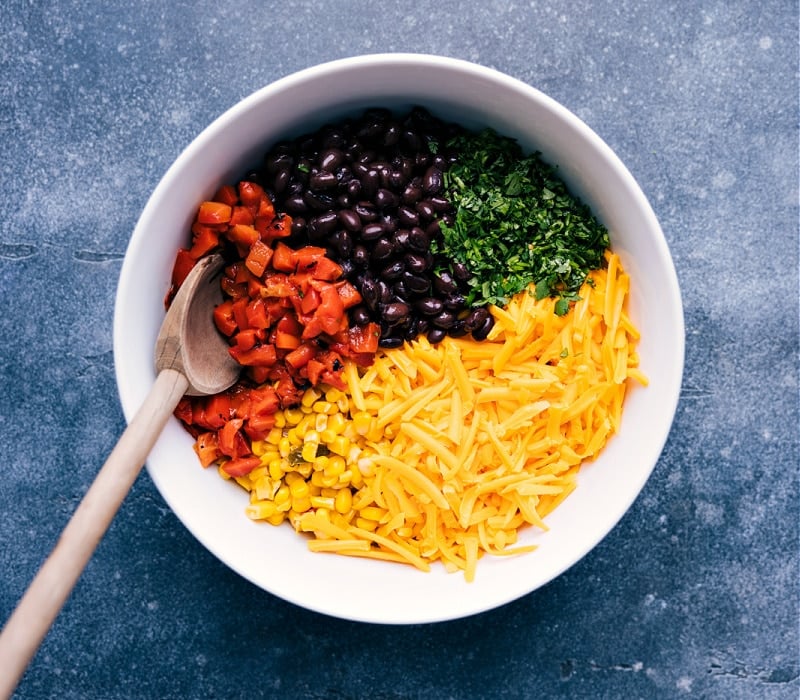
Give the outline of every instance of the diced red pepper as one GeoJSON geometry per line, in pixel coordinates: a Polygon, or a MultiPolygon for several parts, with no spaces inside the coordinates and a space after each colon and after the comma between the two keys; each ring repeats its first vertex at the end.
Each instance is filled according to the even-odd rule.
{"type": "Polygon", "coordinates": [[[216,326],[221,333],[226,336],[230,336],[235,332],[238,327],[232,309],[233,303],[229,298],[215,307],[213,314],[214,321],[216,326]]]}
{"type": "Polygon", "coordinates": [[[230,348],[229,352],[234,359],[242,365],[247,366],[263,366],[268,367],[274,365],[277,361],[277,354],[274,345],[264,344],[252,348],[247,350],[242,350],[235,346],[230,348]]]}
{"type": "Polygon", "coordinates": [[[273,250],[258,238],[251,246],[245,261],[245,265],[250,272],[257,277],[262,277],[273,256],[273,250]]]}
{"type": "Polygon", "coordinates": [[[228,204],[212,201],[205,201],[200,206],[197,216],[197,221],[201,224],[223,224],[229,222],[232,214],[232,207],[228,204]]]}
{"type": "Polygon", "coordinates": [[[198,456],[200,462],[203,467],[208,467],[220,458],[223,455],[219,449],[219,444],[216,430],[199,434],[196,439],[194,449],[198,456]]]}
{"type": "Polygon", "coordinates": [[[248,474],[256,468],[260,466],[261,461],[259,457],[244,457],[231,460],[223,464],[222,468],[226,473],[232,477],[242,477],[248,474]]]}
{"type": "Polygon", "coordinates": [[[295,271],[297,264],[296,255],[295,251],[283,243],[279,242],[275,245],[272,261],[272,268],[277,271],[291,273],[295,271]]]}
{"type": "Polygon", "coordinates": [[[213,198],[214,201],[232,206],[236,204],[239,200],[236,190],[233,186],[226,184],[221,186],[213,198]]]}

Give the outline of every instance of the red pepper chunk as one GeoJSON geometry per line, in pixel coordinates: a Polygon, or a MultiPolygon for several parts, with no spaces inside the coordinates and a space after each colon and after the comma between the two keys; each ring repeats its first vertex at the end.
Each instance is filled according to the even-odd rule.
{"type": "Polygon", "coordinates": [[[224,224],[229,222],[232,214],[232,206],[220,202],[210,201],[206,201],[201,204],[197,216],[197,221],[201,224],[224,224]]]}

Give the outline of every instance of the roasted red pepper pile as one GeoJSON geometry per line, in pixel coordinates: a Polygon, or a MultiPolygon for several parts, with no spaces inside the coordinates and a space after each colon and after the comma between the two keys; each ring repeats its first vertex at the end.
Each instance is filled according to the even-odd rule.
{"type": "Polygon", "coordinates": [[[228,259],[221,282],[224,300],[214,311],[214,322],[221,333],[229,339],[231,355],[243,366],[243,379],[226,392],[208,397],[184,397],[175,412],[196,438],[196,448],[202,464],[207,466],[222,457],[232,460],[225,467],[229,474],[252,469],[250,441],[264,439],[274,424],[276,410],[297,405],[306,387],[322,384],[344,389],[343,371],[345,358],[364,366],[371,364],[378,347],[380,328],[376,323],[350,326],[347,310],[361,302],[359,291],[342,276],[342,268],[327,256],[324,248],[307,246],[294,250],[279,239],[289,237],[292,219],[287,215],[276,215],[270,198],[258,184],[242,181],[235,187],[224,185],[211,201],[202,202],[192,228],[192,246],[177,252],[168,304],[198,259],[218,250],[228,259]]]}

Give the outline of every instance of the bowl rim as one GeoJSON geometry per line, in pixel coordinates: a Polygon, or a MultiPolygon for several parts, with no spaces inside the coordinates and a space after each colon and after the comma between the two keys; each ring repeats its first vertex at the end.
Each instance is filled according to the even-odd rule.
{"type": "Polygon", "coordinates": [[[307,600],[284,589],[266,586],[240,567],[232,564],[220,548],[210,543],[190,526],[175,508],[148,457],[147,470],[159,491],[178,518],[201,543],[226,565],[261,588],[299,606],[344,619],[389,624],[412,624],[444,621],[468,616],[496,608],[521,597],[553,580],[578,562],[604,539],[629,509],[640,493],[655,468],[671,430],[678,404],[685,357],[685,331],[683,309],[677,275],[666,239],[649,202],[631,173],[616,154],[595,132],[570,110],[535,87],[494,69],[461,59],[428,54],[406,53],[376,53],[342,58],[301,69],[259,88],[223,112],[193,138],[161,177],[140,214],[126,250],[117,285],[113,326],[113,347],[117,386],[124,416],[129,423],[135,414],[142,388],[132,391],[126,372],[126,353],[125,320],[120,313],[123,299],[134,284],[131,260],[140,254],[147,241],[147,225],[160,204],[169,183],[200,153],[211,146],[218,134],[263,101],[309,82],[363,67],[437,67],[455,71],[526,95],[591,142],[598,154],[614,171],[628,195],[635,200],[653,235],[651,243],[656,246],[659,259],[665,264],[668,287],[665,291],[671,323],[676,332],[674,340],[672,378],[665,400],[664,414],[669,416],[651,442],[651,463],[625,491],[630,495],[621,511],[563,566],[550,572],[548,576],[532,588],[525,582],[507,586],[502,594],[486,600],[459,601],[447,610],[425,611],[415,615],[405,611],[401,617],[390,611],[380,614],[338,610],[335,604],[307,600]]]}

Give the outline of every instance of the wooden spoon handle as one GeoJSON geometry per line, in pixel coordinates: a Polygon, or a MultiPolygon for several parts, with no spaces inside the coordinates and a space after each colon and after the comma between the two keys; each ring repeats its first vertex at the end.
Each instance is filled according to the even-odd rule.
{"type": "Polygon", "coordinates": [[[44,638],[138,475],[153,445],[189,384],[183,373],[170,369],[160,371],[152,389],[111,453],[65,528],[56,546],[36,575],[0,634],[0,698],[8,698],[16,687],[26,668],[44,638]]]}

